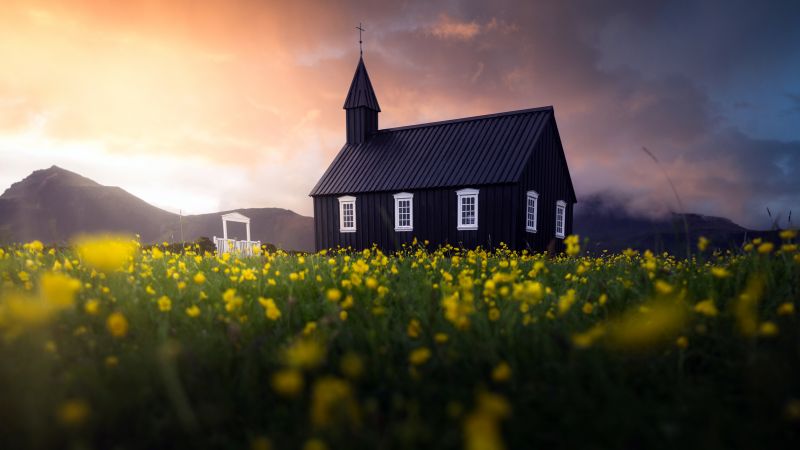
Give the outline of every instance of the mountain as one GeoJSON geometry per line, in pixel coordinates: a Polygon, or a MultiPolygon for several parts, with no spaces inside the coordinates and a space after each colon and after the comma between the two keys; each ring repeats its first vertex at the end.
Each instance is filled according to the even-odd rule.
{"type": "MultiPolygon", "coordinates": [[[[37,239],[49,243],[64,243],[77,234],[108,232],[139,234],[143,243],[179,241],[182,231],[184,241],[193,241],[202,236],[209,237],[223,235],[220,215],[231,211],[209,214],[179,216],[151,205],[118,187],[104,186],[68,170],[53,166],[47,169],[35,171],[20,182],[15,183],[0,196],[0,243],[21,242],[37,239]]],[[[289,250],[313,251],[313,219],[282,208],[254,208],[236,210],[251,218],[251,238],[289,250]]],[[[229,224],[229,236],[244,238],[244,224],[229,224]]]]}
{"type": "Polygon", "coordinates": [[[656,252],[666,251],[676,255],[685,255],[687,246],[687,227],[690,247],[694,252],[698,237],[703,236],[711,240],[711,248],[725,249],[739,247],[746,240],[758,237],[778,242],[777,231],[760,231],[747,229],[726,218],[689,213],[685,214],[673,214],[658,218],[636,216],[626,212],[623,205],[616,201],[605,200],[600,196],[588,196],[576,206],[573,232],[589,239],[588,250],[595,253],[604,250],[616,252],[629,248],[640,250],[650,249],[656,252]]]}

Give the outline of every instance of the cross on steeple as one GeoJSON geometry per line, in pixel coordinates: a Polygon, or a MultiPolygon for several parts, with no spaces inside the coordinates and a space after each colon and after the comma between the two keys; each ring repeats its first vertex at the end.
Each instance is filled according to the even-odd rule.
{"type": "Polygon", "coordinates": [[[362,28],[362,24],[360,23],[359,22],[359,26],[354,29],[360,30],[359,31],[359,41],[360,55],[363,56],[363,51],[362,42],[363,44],[362,37],[362,32],[366,30],[362,28]]]}

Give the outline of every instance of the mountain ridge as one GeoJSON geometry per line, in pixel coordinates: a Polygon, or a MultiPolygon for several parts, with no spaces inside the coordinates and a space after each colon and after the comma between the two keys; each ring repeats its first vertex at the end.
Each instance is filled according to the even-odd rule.
{"type": "MultiPolygon", "coordinates": [[[[0,195],[0,242],[18,242],[36,239],[51,243],[65,243],[78,234],[108,232],[138,234],[143,243],[179,240],[182,234],[185,241],[222,234],[221,214],[226,212],[180,216],[154,206],[116,186],[105,186],[79,174],[56,166],[45,169],[36,170],[22,180],[13,184],[0,195]]],[[[282,208],[248,208],[234,210],[251,217],[251,238],[289,250],[313,251],[313,219],[282,208]]],[[[244,229],[237,236],[238,228],[234,225],[229,228],[235,238],[244,238],[244,229]]]]}

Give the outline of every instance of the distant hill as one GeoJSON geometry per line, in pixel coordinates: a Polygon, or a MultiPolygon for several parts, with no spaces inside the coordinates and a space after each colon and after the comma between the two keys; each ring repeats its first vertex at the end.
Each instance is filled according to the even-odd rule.
{"type": "MultiPolygon", "coordinates": [[[[35,171],[20,182],[15,183],[0,196],[0,243],[21,242],[37,239],[50,243],[62,243],[81,233],[113,232],[139,234],[143,243],[167,241],[174,242],[180,239],[182,221],[184,241],[192,241],[202,236],[210,237],[223,234],[220,215],[231,211],[209,214],[179,216],[151,205],[118,187],[104,186],[73,172],[54,166],[47,169],[35,171]]],[[[236,210],[251,218],[251,238],[289,250],[313,251],[313,219],[282,208],[253,208],[236,210]]],[[[244,224],[229,224],[229,234],[244,239],[244,224]]]]}
{"type": "Polygon", "coordinates": [[[676,255],[686,254],[686,229],[688,224],[689,240],[692,251],[696,250],[697,239],[702,235],[710,240],[713,248],[727,249],[741,246],[745,240],[760,237],[774,241],[778,240],[776,231],[761,231],[747,229],[725,218],[695,214],[673,214],[660,218],[651,218],[635,216],[626,212],[622,205],[610,203],[599,196],[583,197],[576,207],[573,232],[589,239],[588,250],[595,252],[606,250],[617,252],[629,248],[640,250],[649,249],[658,252],[667,251],[676,255]]]}
{"type": "MultiPolygon", "coordinates": [[[[221,215],[230,211],[181,217],[151,205],[118,187],[104,186],[73,172],[54,166],[48,169],[38,170],[19,182],[15,183],[0,196],[0,243],[21,242],[37,239],[49,243],[64,243],[79,233],[120,232],[140,235],[143,243],[180,241],[182,227],[184,241],[193,241],[202,236],[209,237],[222,235],[221,215]]],[[[611,204],[604,196],[582,197],[576,207],[574,232],[589,239],[588,251],[597,252],[604,250],[615,252],[630,248],[641,250],[667,251],[677,255],[686,254],[685,219],[689,229],[689,241],[693,250],[700,234],[708,238],[716,248],[732,248],[740,246],[744,240],[759,237],[777,241],[776,232],[749,230],[721,217],[687,214],[654,219],[630,215],[618,204],[611,204]]],[[[313,219],[281,208],[251,208],[235,210],[251,218],[251,238],[289,250],[314,251],[313,219]]],[[[245,239],[244,224],[228,223],[229,237],[245,239]]]]}

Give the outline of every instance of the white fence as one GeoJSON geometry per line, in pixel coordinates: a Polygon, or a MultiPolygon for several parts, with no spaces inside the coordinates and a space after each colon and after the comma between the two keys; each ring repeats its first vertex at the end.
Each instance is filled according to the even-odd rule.
{"type": "Polygon", "coordinates": [[[255,254],[254,249],[260,249],[261,243],[260,241],[237,240],[221,238],[214,236],[213,240],[217,250],[217,254],[221,255],[224,253],[234,253],[243,256],[251,256],[255,254]]]}

